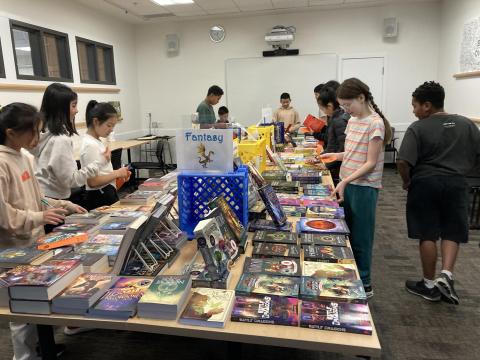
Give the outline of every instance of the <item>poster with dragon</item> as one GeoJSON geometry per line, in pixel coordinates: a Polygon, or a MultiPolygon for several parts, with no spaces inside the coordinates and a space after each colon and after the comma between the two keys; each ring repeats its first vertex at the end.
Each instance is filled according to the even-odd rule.
{"type": "Polygon", "coordinates": [[[186,171],[207,172],[211,171],[222,172],[233,172],[233,134],[232,129],[203,129],[199,130],[193,129],[177,129],[176,146],[176,152],[178,169],[182,171],[186,171]]]}

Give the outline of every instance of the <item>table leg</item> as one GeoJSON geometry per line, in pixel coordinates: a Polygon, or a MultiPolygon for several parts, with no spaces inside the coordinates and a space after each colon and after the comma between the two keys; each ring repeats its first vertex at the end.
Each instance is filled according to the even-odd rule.
{"type": "Polygon", "coordinates": [[[53,330],[53,326],[49,325],[37,325],[37,328],[40,348],[41,356],[43,360],[53,360],[57,359],[56,352],[56,348],[53,330]]]}
{"type": "Polygon", "coordinates": [[[127,153],[128,163],[130,164],[132,162],[131,157],[131,149],[129,148],[127,149],[127,153]]]}
{"type": "Polygon", "coordinates": [[[232,360],[242,360],[242,346],[243,344],[239,342],[228,342],[227,345],[227,359],[232,360]]]}

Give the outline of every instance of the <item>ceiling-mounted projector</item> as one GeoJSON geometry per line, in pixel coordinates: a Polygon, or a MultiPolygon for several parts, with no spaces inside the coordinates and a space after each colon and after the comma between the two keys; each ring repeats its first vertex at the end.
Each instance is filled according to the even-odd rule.
{"type": "Polygon", "coordinates": [[[265,40],[269,45],[273,47],[274,51],[264,51],[262,56],[275,56],[294,55],[298,55],[299,51],[298,50],[286,50],[292,44],[295,39],[296,28],[292,26],[284,27],[286,26],[278,25],[272,28],[265,36],[265,40]]]}

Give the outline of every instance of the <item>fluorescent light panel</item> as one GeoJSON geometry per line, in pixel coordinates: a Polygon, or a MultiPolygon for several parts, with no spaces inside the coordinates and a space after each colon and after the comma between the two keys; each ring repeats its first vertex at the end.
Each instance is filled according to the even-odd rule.
{"type": "Polygon", "coordinates": [[[153,2],[159,5],[164,6],[174,5],[185,4],[192,4],[195,2],[192,0],[150,0],[153,2]]]}

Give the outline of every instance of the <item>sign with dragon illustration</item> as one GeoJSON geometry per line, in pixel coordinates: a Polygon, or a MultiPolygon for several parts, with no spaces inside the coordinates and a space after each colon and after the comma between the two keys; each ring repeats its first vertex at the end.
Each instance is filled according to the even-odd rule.
{"type": "Polygon", "coordinates": [[[233,134],[232,129],[204,129],[200,130],[194,129],[177,129],[176,146],[177,163],[179,171],[193,171],[202,172],[206,171],[229,172],[233,171],[233,134]]]}

